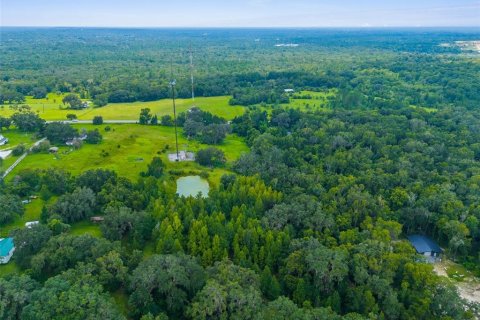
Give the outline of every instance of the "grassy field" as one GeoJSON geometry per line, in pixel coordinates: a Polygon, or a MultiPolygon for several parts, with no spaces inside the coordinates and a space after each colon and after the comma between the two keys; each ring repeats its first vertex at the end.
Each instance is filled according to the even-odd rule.
{"type": "MultiPolygon", "coordinates": [[[[7,130],[4,130],[0,133],[9,139],[9,143],[0,147],[0,150],[12,149],[17,145],[22,143],[31,146],[35,140],[33,139],[33,135],[28,133],[23,133],[15,129],[11,129],[7,130]]],[[[5,170],[19,158],[11,155],[3,160],[0,164],[0,172],[5,170]]]]}
{"type": "MultiPolygon", "coordinates": [[[[62,103],[62,99],[66,94],[49,93],[46,98],[40,99],[35,99],[31,96],[27,96],[25,102],[19,105],[27,105],[31,107],[31,110],[39,114],[43,118],[49,121],[51,117],[58,117],[57,120],[62,120],[66,119],[66,113],[73,113],[67,110],[67,106],[62,103]]],[[[0,116],[9,116],[16,112],[11,105],[0,105],[0,116]]],[[[88,100],[83,99],[84,102],[88,100]]]]}
{"type": "MultiPolygon", "coordinates": [[[[25,104],[29,105],[34,112],[38,113],[40,117],[46,120],[66,120],[66,114],[76,114],[79,120],[91,120],[95,116],[101,116],[106,120],[135,120],[139,118],[140,110],[144,108],[150,108],[152,113],[159,117],[169,114],[173,114],[171,99],[165,99],[147,102],[117,103],[111,103],[103,107],[99,108],[90,107],[83,110],[69,110],[62,103],[63,95],[51,93],[44,99],[34,99],[27,96],[25,104]]],[[[228,102],[230,98],[229,96],[222,96],[218,97],[197,97],[194,102],[190,99],[176,99],[177,112],[182,112],[187,110],[194,105],[199,107],[212,113],[230,120],[244,112],[244,107],[238,106],[230,106],[228,102]]],[[[8,105],[0,106],[0,116],[10,116],[15,112],[8,105]]]]}
{"type": "Polygon", "coordinates": [[[0,150],[5,149],[9,149],[21,143],[30,144],[34,142],[33,136],[31,133],[27,133],[21,132],[18,129],[12,128],[8,130],[4,130],[0,133],[4,136],[9,139],[9,143],[5,144],[7,145],[0,146],[0,150]]]}
{"type": "Polygon", "coordinates": [[[102,234],[99,225],[91,222],[89,221],[82,221],[72,225],[70,230],[70,234],[77,235],[90,234],[90,235],[98,238],[102,236],[102,234]]]}
{"type": "Polygon", "coordinates": [[[111,295],[118,306],[120,310],[125,317],[128,317],[128,310],[129,312],[128,305],[128,296],[124,290],[125,289],[120,289],[110,294],[111,295]]]}
{"type": "Polygon", "coordinates": [[[3,277],[7,276],[11,274],[16,274],[20,272],[20,270],[16,264],[15,262],[11,261],[9,263],[5,264],[0,264],[0,278],[3,277]]]}
{"type": "MultiPolygon", "coordinates": [[[[138,119],[141,109],[145,108],[149,108],[152,114],[156,114],[159,118],[164,115],[168,114],[173,115],[172,106],[172,101],[169,99],[157,100],[159,101],[124,103],[112,103],[100,108],[89,109],[79,116],[79,120],[88,120],[97,115],[103,116],[104,119],[126,120],[133,119],[138,119]]],[[[228,120],[232,119],[236,116],[243,114],[245,108],[240,106],[230,106],[228,103],[230,96],[222,96],[218,97],[197,97],[194,102],[190,99],[176,99],[176,109],[178,113],[186,111],[194,105],[213,114],[220,116],[228,120]]]]}
{"type": "MultiPolygon", "coordinates": [[[[15,221],[4,226],[0,228],[0,238],[8,236],[11,231],[18,228],[23,228],[26,222],[33,221],[38,221],[40,218],[41,210],[45,203],[42,199],[36,198],[30,203],[25,205],[25,214],[15,221]]],[[[56,199],[52,198],[48,202],[48,204],[53,203],[56,199]]]]}
{"type": "MultiPolygon", "coordinates": [[[[4,226],[0,227],[0,238],[7,237],[11,231],[18,228],[22,228],[25,226],[25,222],[39,220],[42,208],[44,204],[43,200],[39,199],[35,199],[30,203],[25,206],[25,212],[23,216],[17,219],[13,222],[4,226]]],[[[15,273],[19,273],[20,271],[14,261],[11,261],[7,264],[0,264],[0,277],[15,273]]],[[[53,197],[50,201],[54,201],[53,197]]]]}
{"type": "Polygon", "coordinates": [[[424,107],[412,105],[409,106],[412,108],[417,109],[421,109],[429,113],[437,112],[439,110],[435,108],[424,107]]]}
{"type": "Polygon", "coordinates": [[[328,105],[328,101],[336,95],[336,89],[331,89],[331,90],[319,92],[311,91],[301,91],[294,94],[290,97],[290,102],[287,104],[282,104],[282,106],[295,108],[304,111],[309,110],[326,109],[328,105]],[[302,98],[307,96],[311,98],[302,98]]]}
{"type": "Polygon", "coordinates": [[[451,263],[453,264],[449,264],[446,268],[446,272],[449,278],[454,280],[460,282],[464,281],[472,276],[471,272],[467,270],[463,265],[457,264],[451,263]]]}
{"type": "MultiPolygon", "coordinates": [[[[114,170],[120,175],[135,180],[141,172],[146,170],[148,164],[154,156],[160,156],[167,165],[167,169],[196,170],[209,170],[193,162],[170,163],[167,158],[167,152],[174,152],[175,142],[174,128],[159,126],[143,126],[135,124],[125,124],[109,125],[111,131],[104,130],[107,125],[96,126],[81,124],[75,124],[76,128],[80,129],[84,128],[88,130],[95,128],[99,129],[104,138],[102,143],[98,145],[85,144],[78,150],[72,150],[66,146],[61,146],[58,155],[46,154],[32,154],[26,157],[22,162],[12,173],[9,178],[13,177],[17,171],[27,168],[37,169],[56,168],[61,168],[76,175],[88,169],[101,168],[114,170]],[[170,151],[164,151],[167,145],[170,151]]],[[[242,140],[234,135],[229,135],[222,145],[216,146],[225,152],[228,161],[234,161],[244,152],[248,152],[248,148],[242,140]]],[[[207,147],[193,140],[187,140],[180,132],[179,137],[179,149],[195,151],[207,147]]],[[[216,169],[212,173],[212,179],[217,180],[226,170],[216,169]]]]}

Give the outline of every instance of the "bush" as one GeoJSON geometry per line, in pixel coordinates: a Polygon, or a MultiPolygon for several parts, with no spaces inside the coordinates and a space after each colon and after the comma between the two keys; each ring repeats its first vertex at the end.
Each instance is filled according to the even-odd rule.
{"type": "Polygon", "coordinates": [[[103,138],[98,129],[94,129],[96,130],[91,130],[87,132],[87,137],[85,141],[90,144],[99,144],[102,140],[103,138]]]}
{"type": "Polygon", "coordinates": [[[51,145],[49,140],[44,140],[37,145],[32,148],[32,152],[35,153],[48,153],[49,149],[50,149],[51,145]]]}
{"type": "Polygon", "coordinates": [[[25,145],[23,144],[19,144],[21,145],[17,145],[12,151],[12,155],[15,156],[19,156],[25,153],[26,149],[25,145]]]}
{"type": "Polygon", "coordinates": [[[94,105],[97,107],[101,107],[105,106],[108,102],[108,97],[105,95],[97,95],[93,100],[94,105]]]}
{"type": "Polygon", "coordinates": [[[71,120],[77,119],[77,115],[75,114],[67,114],[66,117],[68,120],[73,121],[71,120]]]}
{"type": "Polygon", "coordinates": [[[148,166],[147,172],[142,172],[142,175],[146,177],[147,176],[152,176],[156,178],[160,178],[163,174],[163,171],[165,166],[162,160],[158,157],[154,157],[151,162],[148,166]]]}
{"type": "Polygon", "coordinates": [[[103,117],[101,116],[95,116],[92,121],[93,125],[102,125],[103,123],[103,117]]]}
{"type": "Polygon", "coordinates": [[[173,126],[174,124],[173,118],[169,115],[165,115],[161,117],[161,122],[160,120],[161,125],[166,126],[173,126]]]}
{"type": "Polygon", "coordinates": [[[224,152],[218,149],[213,147],[209,147],[209,148],[199,150],[197,153],[195,161],[201,165],[206,166],[211,166],[211,167],[224,165],[223,164],[227,161],[226,160],[224,152]]]}

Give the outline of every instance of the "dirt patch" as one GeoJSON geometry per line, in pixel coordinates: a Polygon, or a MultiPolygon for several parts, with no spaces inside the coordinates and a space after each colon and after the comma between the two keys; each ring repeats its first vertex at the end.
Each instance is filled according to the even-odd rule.
{"type": "Polygon", "coordinates": [[[462,283],[458,283],[457,286],[460,296],[466,300],[471,302],[480,303],[480,286],[478,283],[474,284],[472,283],[464,282],[462,283]]]}
{"type": "Polygon", "coordinates": [[[480,280],[470,275],[464,278],[461,282],[453,280],[449,278],[447,272],[447,268],[456,265],[451,261],[443,259],[441,262],[436,262],[434,265],[434,270],[437,275],[446,277],[453,283],[457,286],[460,296],[464,299],[470,302],[480,303],[480,280]]]}

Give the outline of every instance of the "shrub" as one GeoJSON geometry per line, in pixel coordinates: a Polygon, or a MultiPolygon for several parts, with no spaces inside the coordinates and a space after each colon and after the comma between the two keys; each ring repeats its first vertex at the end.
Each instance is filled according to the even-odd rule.
{"type": "Polygon", "coordinates": [[[211,167],[224,165],[223,164],[227,161],[226,160],[224,152],[218,149],[213,147],[209,147],[209,148],[199,150],[197,153],[195,161],[201,165],[206,166],[211,166],[211,167]]]}
{"type": "Polygon", "coordinates": [[[91,130],[87,132],[87,137],[85,141],[90,144],[99,144],[102,140],[103,138],[98,129],[94,129],[96,130],[91,130]]]}
{"type": "Polygon", "coordinates": [[[101,116],[95,116],[92,121],[93,125],[102,125],[103,123],[103,117],[101,116]]]}
{"type": "Polygon", "coordinates": [[[17,145],[12,151],[12,155],[15,156],[19,156],[23,154],[24,152],[25,154],[26,148],[24,144],[19,144],[21,145],[17,145]]]}
{"type": "Polygon", "coordinates": [[[48,152],[51,145],[49,140],[44,140],[37,145],[32,148],[32,152],[35,153],[46,153],[48,152]]]}
{"type": "Polygon", "coordinates": [[[143,172],[142,175],[146,177],[147,176],[152,176],[156,178],[160,178],[163,174],[163,171],[165,166],[162,160],[158,157],[154,157],[151,162],[148,166],[147,172],[143,172]]]}

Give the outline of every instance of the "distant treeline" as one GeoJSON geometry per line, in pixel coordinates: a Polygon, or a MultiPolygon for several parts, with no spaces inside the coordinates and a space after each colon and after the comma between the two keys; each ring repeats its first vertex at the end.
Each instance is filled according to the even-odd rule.
{"type": "Polygon", "coordinates": [[[478,35],[470,30],[397,30],[357,31],[335,30],[328,31],[256,30],[249,31],[223,30],[204,32],[189,30],[167,32],[160,30],[87,30],[69,29],[61,30],[7,29],[1,31],[6,40],[0,49],[2,76],[0,80],[0,103],[22,103],[25,96],[44,97],[50,92],[73,92],[84,98],[92,98],[98,107],[110,102],[151,101],[171,97],[170,81],[172,76],[177,80],[177,97],[186,98],[191,96],[190,71],[188,49],[191,44],[194,49],[195,96],[232,95],[231,104],[247,105],[288,103],[288,96],[283,93],[285,88],[316,90],[338,88],[339,94],[331,107],[395,108],[410,105],[438,108],[449,106],[476,108],[480,99],[480,82],[474,81],[480,72],[480,65],[473,63],[472,57],[459,55],[460,51],[454,47],[439,47],[441,43],[472,39],[478,35]],[[274,46],[278,41],[301,44],[294,48],[279,48],[274,46]]]}

